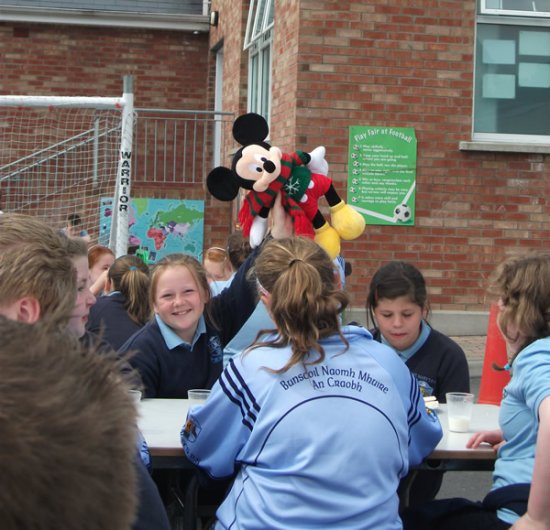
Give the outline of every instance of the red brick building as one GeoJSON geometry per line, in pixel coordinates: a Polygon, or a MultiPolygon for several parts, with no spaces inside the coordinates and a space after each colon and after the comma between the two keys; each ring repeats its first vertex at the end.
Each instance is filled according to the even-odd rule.
{"type": "MultiPolygon", "coordinates": [[[[550,96],[550,12],[507,10],[506,1],[421,0],[413,5],[385,0],[360,1],[266,0],[212,0],[213,17],[199,16],[200,28],[161,28],[79,25],[7,20],[0,5],[0,93],[118,95],[123,74],[134,75],[136,107],[174,108],[222,110],[238,115],[252,109],[270,117],[271,143],[287,150],[325,145],[332,177],[341,196],[346,197],[349,126],[414,127],[417,139],[416,214],[414,226],[369,226],[361,238],[343,244],[343,253],[354,269],[348,285],[355,307],[362,307],[371,273],[383,262],[394,259],[412,261],[427,277],[433,311],[484,312],[489,305],[485,293],[489,273],[505,255],[545,250],[550,236],[550,96]]],[[[133,195],[206,198],[205,245],[222,244],[232,228],[232,207],[207,197],[202,183],[153,186],[136,178],[133,195]]],[[[228,134],[221,161],[227,160],[235,146],[228,134]]]]}

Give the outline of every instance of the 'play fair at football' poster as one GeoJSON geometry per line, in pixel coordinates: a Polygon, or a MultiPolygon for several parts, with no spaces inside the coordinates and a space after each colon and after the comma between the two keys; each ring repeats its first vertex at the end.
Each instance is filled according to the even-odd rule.
{"type": "Polygon", "coordinates": [[[376,225],[414,225],[415,207],[416,162],[417,144],[414,128],[355,126],[351,126],[349,133],[348,181],[348,195],[347,202],[364,215],[367,224],[376,225]]]}

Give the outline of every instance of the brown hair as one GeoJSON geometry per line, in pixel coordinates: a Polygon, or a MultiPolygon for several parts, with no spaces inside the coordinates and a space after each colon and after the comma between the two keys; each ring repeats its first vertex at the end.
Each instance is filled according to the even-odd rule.
{"type": "Polygon", "coordinates": [[[409,298],[410,302],[417,305],[428,313],[430,308],[425,280],[421,272],[412,264],[402,261],[392,261],[385,264],[378,269],[373,276],[370,283],[366,301],[367,319],[367,323],[376,326],[376,322],[374,316],[374,311],[378,304],[379,300],[384,299],[393,300],[405,296],[409,298]]]}
{"type": "Polygon", "coordinates": [[[79,238],[65,238],[64,243],[70,258],[82,257],[86,257],[88,254],[87,246],[84,240],[79,238]]]}
{"type": "Polygon", "coordinates": [[[308,363],[312,364],[324,361],[324,351],[319,339],[338,333],[347,348],[347,343],[340,330],[339,314],[348,306],[348,296],[336,286],[334,264],[326,252],[311,239],[295,237],[281,240],[271,240],[265,245],[257,259],[253,270],[259,283],[260,292],[263,288],[271,295],[270,312],[278,330],[278,338],[263,343],[256,339],[254,346],[267,345],[279,348],[291,345],[292,355],[288,362],[278,373],[284,372],[299,362],[305,362],[309,357],[312,350],[318,353],[317,359],[308,363]]]}
{"type": "Polygon", "coordinates": [[[135,515],[137,492],[135,472],[136,444],[136,411],[128,392],[129,386],[120,374],[121,363],[114,356],[102,355],[81,345],[77,339],[60,331],[54,332],[39,323],[31,325],[0,318],[0,372],[2,376],[2,391],[0,395],[0,453],[2,457],[2,469],[0,475],[0,518],[2,530],[25,530],[30,529],[51,530],[66,529],[95,530],[102,528],[130,529],[135,515]]]}
{"type": "Polygon", "coordinates": [[[73,309],[76,295],[76,277],[73,266],[65,247],[66,238],[37,218],[20,214],[6,213],[0,216],[0,306],[10,304],[26,296],[32,296],[39,302],[41,319],[45,319],[54,324],[65,327],[73,309]]]}
{"type": "Polygon", "coordinates": [[[150,279],[149,268],[142,260],[133,255],[126,255],[116,259],[108,272],[108,277],[111,282],[114,289],[121,292],[125,299],[125,308],[128,314],[133,321],[140,325],[144,325],[149,319],[151,315],[151,304],[149,298],[150,279]]]}
{"type": "Polygon", "coordinates": [[[550,336],[550,254],[532,254],[525,257],[513,257],[506,260],[497,267],[490,280],[489,292],[500,299],[501,309],[497,319],[498,325],[505,337],[513,341],[517,338],[508,335],[510,329],[515,329],[524,339],[518,351],[538,339],[550,336]]]}
{"type": "Polygon", "coordinates": [[[152,308],[154,305],[159,278],[166,269],[182,266],[187,268],[191,274],[203,296],[205,301],[205,311],[210,322],[217,328],[217,325],[209,308],[209,303],[211,299],[211,295],[206,272],[203,266],[192,256],[181,253],[173,253],[164,257],[154,265],[151,275],[150,296],[150,303],[152,308]]]}
{"type": "Polygon", "coordinates": [[[230,234],[227,241],[227,253],[231,264],[234,270],[238,269],[250,254],[252,250],[248,239],[244,238],[242,232],[235,232],[230,234]]]}

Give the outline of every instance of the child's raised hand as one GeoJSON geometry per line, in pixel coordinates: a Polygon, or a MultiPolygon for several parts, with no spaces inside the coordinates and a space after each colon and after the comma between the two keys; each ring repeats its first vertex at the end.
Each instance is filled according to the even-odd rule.
{"type": "Polygon", "coordinates": [[[272,224],[271,233],[274,239],[280,239],[290,237],[293,235],[294,231],[292,220],[290,216],[286,212],[282,204],[281,194],[278,194],[270,212],[272,220],[272,224]]]}

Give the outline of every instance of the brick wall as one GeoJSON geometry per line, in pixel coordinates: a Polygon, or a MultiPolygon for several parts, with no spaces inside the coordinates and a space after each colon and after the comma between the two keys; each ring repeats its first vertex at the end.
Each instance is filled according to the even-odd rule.
{"type": "Polygon", "coordinates": [[[381,263],[394,259],[411,261],[421,268],[427,278],[433,309],[478,310],[487,308],[486,289],[488,276],[498,262],[507,255],[545,249],[550,238],[549,200],[550,182],[550,160],[549,155],[459,151],[459,140],[470,140],[472,103],[475,0],[421,0],[414,3],[363,0],[276,2],[273,70],[272,143],[286,150],[296,147],[310,149],[320,144],[326,145],[331,175],[344,198],[347,180],[348,127],[352,125],[414,127],[418,142],[416,213],[416,226],[370,226],[359,240],[343,243],[343,254],[353,264],[353,274],[349,282],[354,305],[362,306],[371,275],[381,263]]]}
{"type": "MultiPolygon", "coordinates": [[[[92,28],[63,25],[0,23],[0,56],[1,60],[0,93],[9,94],[72,96],[121,96],[123,86],[122,81],[123,75],[132,75],[134,79],[134,107],[206,110],[212,108],[209,75],[208,35],[169,31],[157,31],[142,29],[92,28]]],[[[166,198],[206,199],[205,230],[205,244],[209,246],[211,237],[219,244],[225,240],[230,222],[230,206],[217,203],[215,209],[210,206],[212,201],[205,192],[203,184],[183,184],[179,182],[162,186],[157,183],[143,183],[136,177],[132,192],[134,196],[166,198]],[[224,226],[224,231],[211,229],[216,221],[224,226]]]]}
{"type": "MultiPolygon", "coordinates": [[[[371,275],[380,264],[391,259],[406,259],[418,265],[427,277],[433,309],[479,310],[487,307],[485,289],[490,271],[507,254],[545,249],[550,235],[548,208],[550,165],[548,155],[459,151],[458,142],[470,139],[472,101],[475,0],[419,0],[412,5],[384,0],[314,1],[276,0],[273,67],[272,142],[285,150],[326,145],[331,174],[341,195],[346,197],[348,129],[351,125],[415,127],[418,142],[416,226],[369,226],[361,239],[343,244],[343,253],[355,270],[349,282],[355,307],[362,305],[371,275]]],[[[245,0],[214,0],[211,8],[220,12],[219,24],[209,35],[166,31],[0,23],[1,94],[120,95],[123,75],[133,74],[137,107],[213,109],[214,48],[223,44],[224,56],[223,110],[240,114],[246,111],[248,60],[242,45],[249,3],[245,0]]],[[[233,206],[208,198],[202,184],[164,186],[141,183],[132,190],[135,196],[206,198],[205,245],[223,244],[231,229],[233,206]]],[[[235,145],[228,133],[223,163],[228,166],[235,145]]]]}

